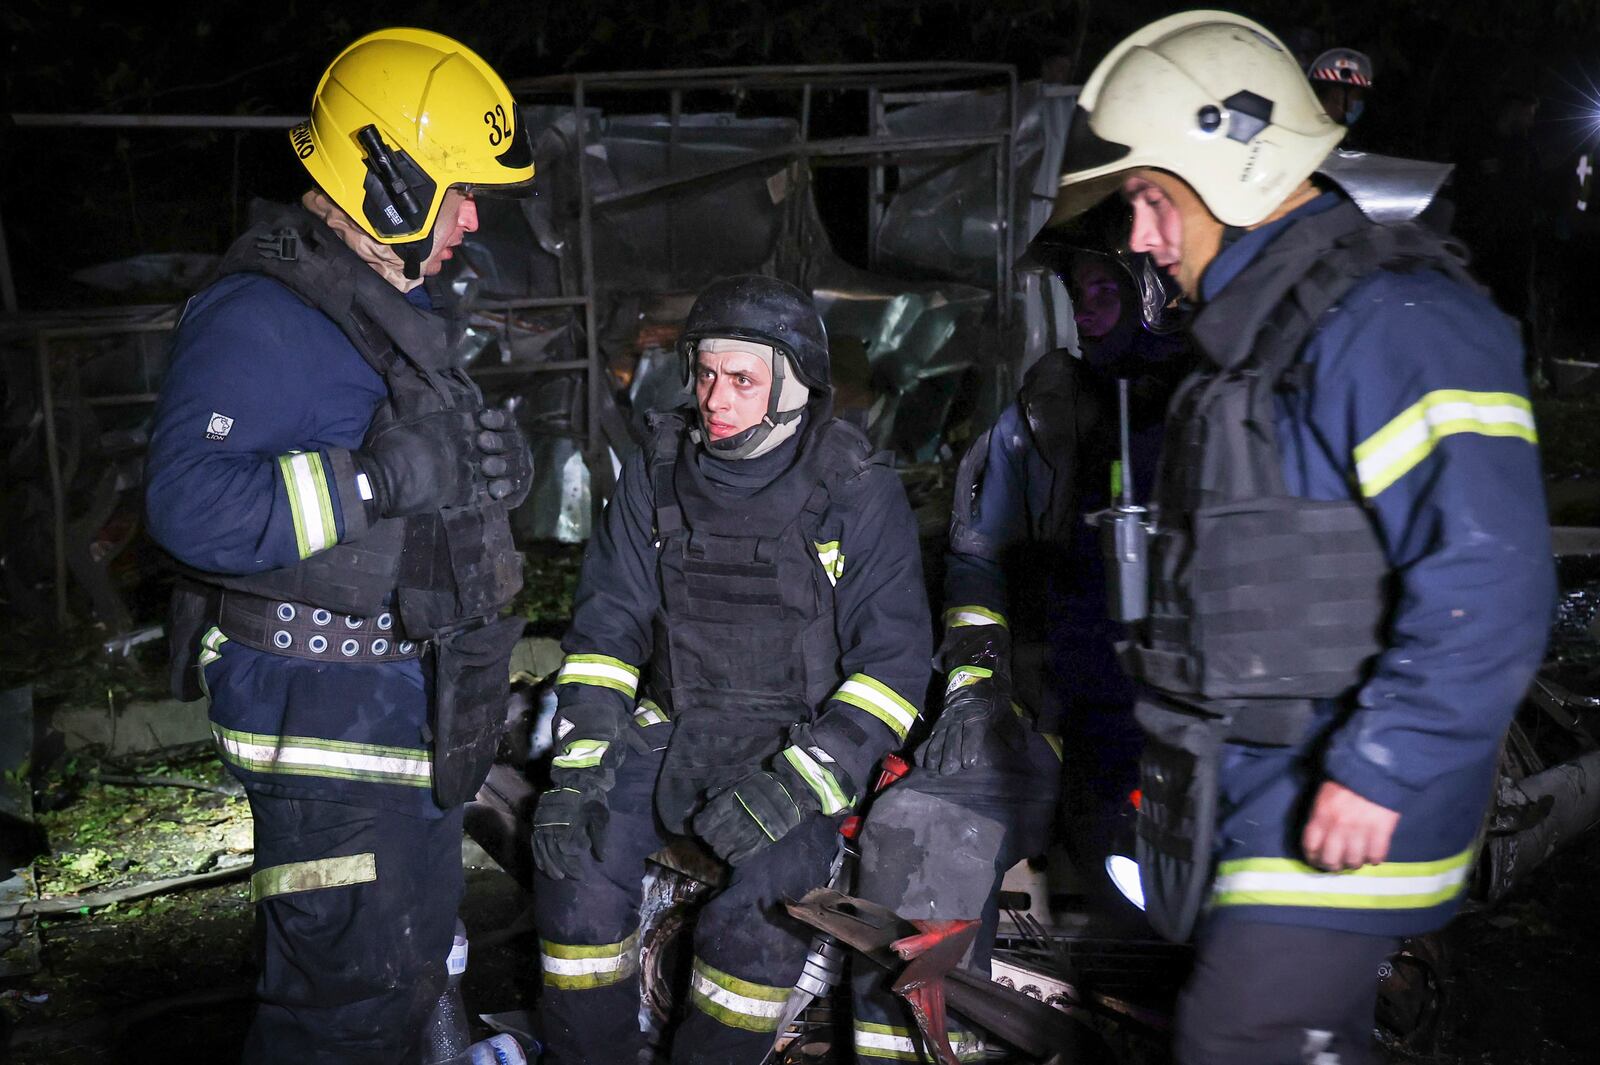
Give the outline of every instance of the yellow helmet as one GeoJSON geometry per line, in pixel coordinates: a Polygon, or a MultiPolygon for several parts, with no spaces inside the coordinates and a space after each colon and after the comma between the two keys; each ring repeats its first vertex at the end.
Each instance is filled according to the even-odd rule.
{"type": "Polygon", "coordinates": [[[503,188],[528,183],[534,174],[529,138],[521,127],[513,96],[501,77],[475,52],[443,34],[415,28],[388,28],[366,35],[346,48],[327,68],[313,96],[309,120],[290,129],[291,146],[317,185],[355,221],[380,242],[395,247],[410,271],[430,253],[433,228],[447,189],[503,188]]]}
{"type": "Polygon", "coordinates": [[[1289,49],[1259,23],[1226,11],[1196,10],[1165,17],[1133,33],[1110,52],[1085,83],[1069,137],[1066,164],[1052,224],[1080,213],[1112,191],[1131,169],[1164,169],[1188,182],[1216,218],[1231,226],[1250,226],[1263,220],[1321,164],[1347,131],[1326,114],[1289,49]]]}

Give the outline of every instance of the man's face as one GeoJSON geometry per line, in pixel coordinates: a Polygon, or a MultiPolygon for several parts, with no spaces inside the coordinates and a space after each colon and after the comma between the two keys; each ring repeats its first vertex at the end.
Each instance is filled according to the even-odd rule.
{"type": "Polygon", "coordinates": [[[1318,81],[1314,83],[1314,89],[1321,104],[1330,117],[1340,124],[1348,126],[1360,117],[1364,104],[1365,91],[1364,87],[1337,82],[1318,81]]]}
{"type": "Polygon", "coordinates": [[[434,238],[431,252],[420,268],[423,277],[431,277],[439,274],[445,261],[453,257],[454,249],[462,243],[465,235],[478,229],[478,217],[475,201],[468,195],[453,187],[447,191],[440,208],[434,230],[434,238]]]}
{"type": "Polygon", "coordinates": [[[1099,260],[1085,257],[1075,264],[1072,270],[1075,320],[1080,336],[1092,339],[1104,337],[1117,325],[1122,309],[1121,292],[1111,267],[1099,260]]]}
{"type": "Polygon", "coordinates": [[[716,352],[701,351],[696,354],[695,373],[695,391],[703,428],[712,440],[721,440],[735,435],[758,424],[767,413],[773,375],[766,362],[756,354],[740,351],[716,352]]]}
{"type": "Polygon", "coordinates": [[[1181,180],[1162,171],[1139,170],[1122,181],[1121,193],[1133,212],[1128,245],[1131,251],[1148,253],[1156,264],[1177,281],[1183,293],[1191,299],[1199,299],[1200,278],[1221,247],[1222,227],[1188,185],[1181,180]]]}

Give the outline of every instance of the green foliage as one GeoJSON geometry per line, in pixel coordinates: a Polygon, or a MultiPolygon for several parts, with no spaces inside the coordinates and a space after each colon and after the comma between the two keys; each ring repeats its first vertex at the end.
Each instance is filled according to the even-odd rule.
{"type": "MultiPolygon", "coordinates": [[[[35,860],[34,871],[41,897],[101,891],[131,883],[186,875],[212,868],[222,855],[248,853],[252,842],[248,804],[242,795],[223,795],[190,787],[115,784],[102,782],[100,765],[76,758],[65,763],[38,783],[50,809],[36,818],[50,845],[50,853],[35,860]]],[[[209,753],[104,770],[105,774],[158,779],[171,776],[219,787],[232,779],[215,756],[209,753]]],[[[117,909],[120,916],[136,916],[132,906],[117,909]]]]}
{"type": "Polygon", "coordinates": [[[553,633],[564,629],[571,616],[573,600],[581,568],[583,545],[571,545],[554,542],[542,542],[529,546],[523,553],[524,586],[512,605],[512,612],[526,617],[537,627],[553,633]]]}

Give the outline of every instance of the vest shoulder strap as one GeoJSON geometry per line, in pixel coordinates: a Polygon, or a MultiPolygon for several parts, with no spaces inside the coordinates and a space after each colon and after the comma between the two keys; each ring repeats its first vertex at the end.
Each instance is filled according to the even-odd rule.
{"type": "Polygon", "coordinates": [[[278,208],[248,230],[230,248],[219,265],[218,276],[242,272],[259,273],[277,280],[309,306],[323,312],[337,325],[369,365],[392,384],[407,361],[426,374],[449,372],[450,329],[444,320],[417,307],[350,251],[331,228],[300,206],[278,208]]]}
{"type": "Polygon", "coordinates": [[[814,526],[831,504],[850,507],[864,484],[863,474],[876,467],[892,467],[892,454],[887,451],[875,451],[870,441],[860,429],[842,419],[830,419],[817,430],[818,439],[814,443],[813,467],[816,471],[816,483],[804,507],[807,520],[814,526]]]}
{"type": "Polygon", "coordinates": [[[675,482],[676,465],[687,430],[687,422],[683,415],[670,411],[651,411],[646,415],[647,433],[644,448],[646,468],[651,488],[654,526],[656,534],[663,537],[677,533],[683,529],[682,509],[678,500],[675,482]]]}
{"type": "Polygon", "coordinates": [[[1304,345],[1322,317],[1362,281],[1381,270],[1404,272],[1433,269],[1477,292],[1482,288],[1465,270],[1466,252],[1458,242],[1412,222],[1386,226],[1368,221],[1353,204],[1345,203],[1307,219],[1289,230],[1235,280],[1195,323],[1195,337],[1219,367],[1249,363],[1269,392],[1292,373],[1304,345]]]}

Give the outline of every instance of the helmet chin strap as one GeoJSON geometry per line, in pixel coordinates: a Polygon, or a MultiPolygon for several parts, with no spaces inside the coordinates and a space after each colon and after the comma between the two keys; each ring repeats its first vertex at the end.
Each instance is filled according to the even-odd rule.
{"type": "Polygon", "coordinates": [[[393,246],[403,265],[404,278],[415,281],[422,277],[421,269],[433,249],[434,240],[438,228],[437,223],[423,237],[417,240],[393,246]]]}
{"type": "Polygon", "coordinates": [[[701,433],[703,443],[709,453],[718,458],[727,459],[745,459],[754,458],[771,451],[798,432],[800,416],[805,412],[801,409],[764,416],[761,421],[747,429],[720,440],[712,440],[707,433],[701,433]]]}
{"type": "Polygon", "coordinates": [[[715,440],[701,427],[695,431],[697,440],[715,457],[734,460],[754,458],[769,452],[797,433],[810,393],[789,365],[789,356],[769,347],[772,378],[766,412],[756,424],[723,439],[715,440]],[[798,404],[783,411],[778,408],[797,400],[798,404]]]}

